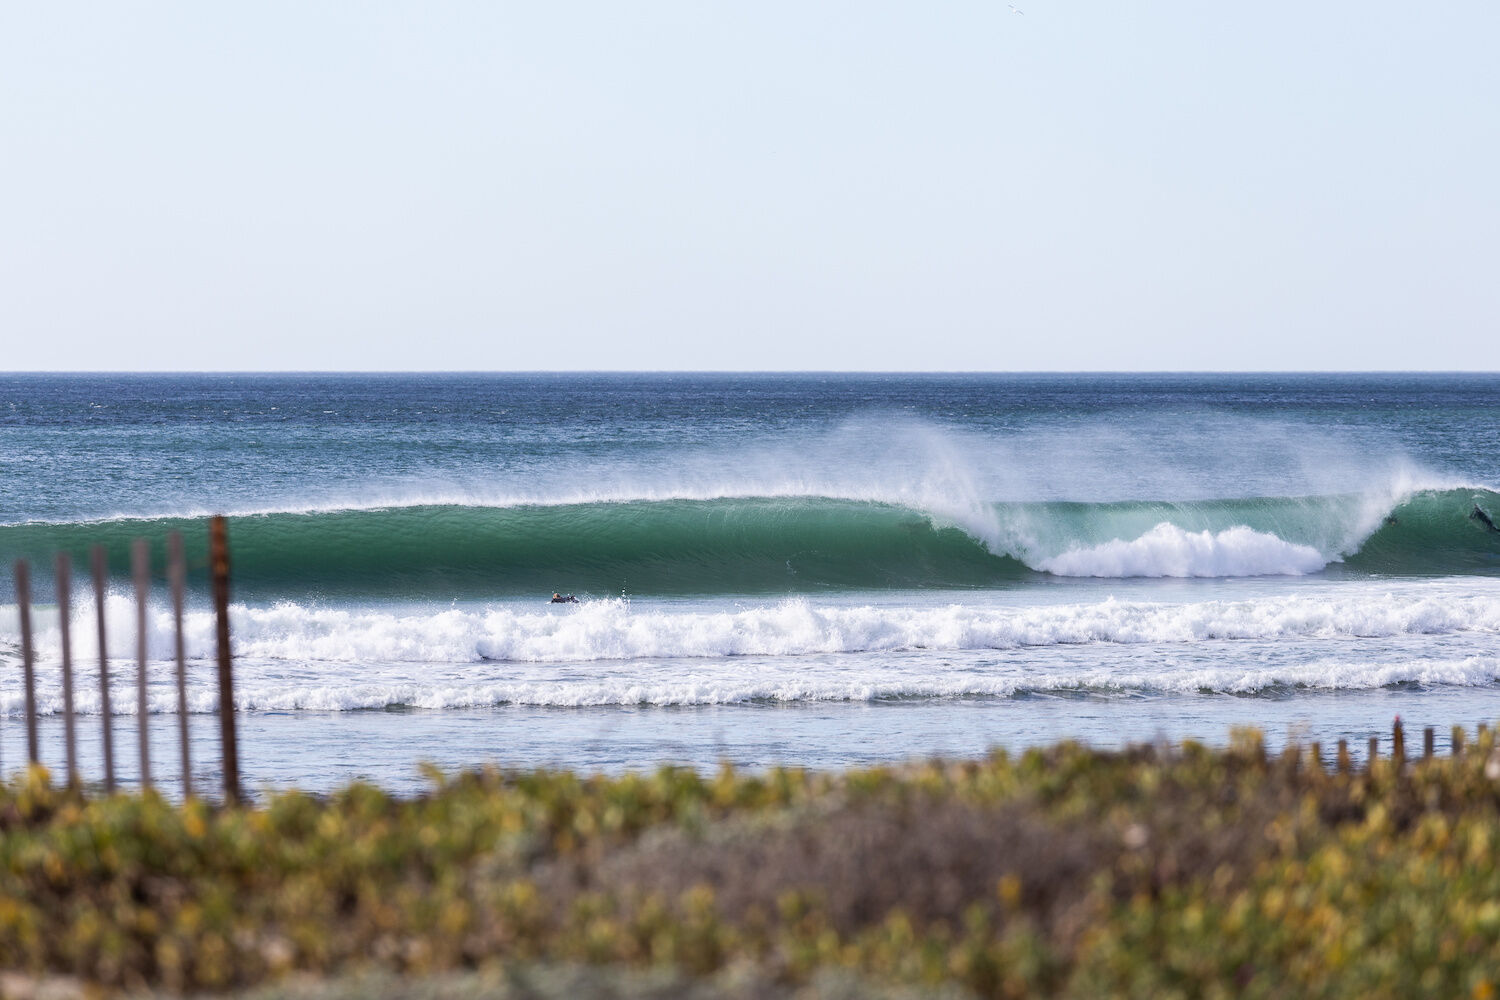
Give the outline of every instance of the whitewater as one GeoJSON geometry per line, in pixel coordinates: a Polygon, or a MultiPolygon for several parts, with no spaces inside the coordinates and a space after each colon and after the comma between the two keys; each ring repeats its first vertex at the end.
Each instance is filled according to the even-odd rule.
{"type": "MultiPolygon", "coordinates": [[[[251,737],[251,781],[328,784],[358,773],[400,785],[419,761],[624,768],[663,762],[839,765],[1069,737],[1106,745],[1164,737],[1225,738],[1231,725],[1260,724],[1272,737],[1364,738],[1395,715],[1442,724],[1500,715],[1500,476],[1493,453],[1472,446],[1500,429],[1500,380],[1493,376],[516,376],[13,376],[0,378],[0,558],[32,562],[43,742],[58,741],[60,627],[50,600],[52,556],[104,546],[112,572],[105,608],[122,740],[134,709],[134,613],[126,572],[132,539],[154,540],[157,587],[147,619],[149,723],[168,740],[177,710],[171,683],[172,623],[161,587],[161,539],[181,530],[192,567],[185,637],[193,726],[211,727],[213,635],[205,588],[203,514],[229,513],[235,592],[236,706],[251,737]],[[576,593],[578,605],[547,605],[552,591],[576,593]]],[[[0,724],[0,762],[20,759],[19,631],[15,606],[0,595],[0,724]]],[[[94,669],[93,602],[76,594],[70,628],[77,662],[94,669]]],[[[99,690],[80,682],[78,710],[98,720],[99,690]]]]}
{"type": "MultiPolygon", "coordinates": [[[[264,608],[234,605],[240,709],[339,710],[403,707],[438,708],[517,704],[542,706],[727,704],[746,701],[851,700],[900,697],[1007,696],[1034,690],[1193,691],[1248,693],[1287,685],[1348,689],[1380,687],[1401,680],[1466,684],[1494,680],[1495,656],[1442,661],[1438,666],[1404,671],[1363,648],[1341,669],[1331,669],[1333,649],[1370,640],[1497,638],[1500,634],[1499,579],[1479,592],[1454,584],[1312,588],[1307,593],[1185,603],[1119,600],[1039,605],[929,604],[917,607],[790,600],[733,611],[638,607],[620,598],[546,610],[489,607],[416,613],[307,607],[287,602],[264,608]],[[1209,642],[1296,644],[1323,650],[1316,662],[1275,669],[1228,667],[1182,671],[1175,665],[1209,642]],[[1092,646],[1092,664],[1076,672],[1031,673],[1031,660],[974,654],[1062,646],[1092,646]],[[945,662],[918,675],[866,667],[849,676],[850,654],[949,654],[945,662]],[[1140,662],[1140,650],[1107,647],[1149,647],[1156,667],[1114,673],[1102,665],[1122,656],[1140,662]],[[457,668],[414,676],[412,663],[457,668]],[[600,665],[579,673],[554,668],[600,665]]],[[[133,604],[118,593],[107,602],[111,657],[126,661],[134,654],[133,604]]],[[[212,615],[195,611],[185,620],[186,655],[205,676],[214,651],[212,615]]],[[[158,606],[149,613],[148,655],[165,664],[175,635],[169,610],[158,606]]],[[[78,610],[71,621],[76,655],[85,662],[98,657],[90,610],[78,610]]],[[[152,712],[175,712],[175,692],[164,669],[149,704],[152,712]]],[[[55,624],[35,633],[36,653],[45,661],[59,656],[60,630],[55,624]]],[[[60,711],[60,691],[45,680],[38,692],[41,712],[60,711]]],[[[217,699],[204,683],[190,704],[195,712],[214,712],[217,699]]],[[[81,692],[76,704],[83,713],[99,712],[97,693],[81,692]]],[[[126,677],[113,703],[126,713],[134,711],[126,677]]],[[[0,708],[18,713],[17,691],[0,708]]]]}

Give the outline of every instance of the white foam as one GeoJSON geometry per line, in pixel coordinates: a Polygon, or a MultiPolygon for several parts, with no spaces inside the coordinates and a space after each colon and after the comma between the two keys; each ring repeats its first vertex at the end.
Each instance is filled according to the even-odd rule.
{"type": "MultiPolygon", "coordinates": [[[[518,610],[513,606],[411,613],[307,606],[285,601],[269,607],[232,607],[236,656],[292,663],[469,663],[478,662],[579,663],[614,660],[772,656],[882,651],[1002,649],[1084,643],[1176,643],[1231,639],[1386,637],[1500,631],[1500,596],[1417,591],[1402,593],[1263,597],[1248,600],[1172,603],[1108,600],[1083,604],[916,607],[821,605],[801,597],[733,611],[643,609],[622,599],[591,601],[559,611],[518,610]]],[[[134,614],[126,597],[115,595],[107,602],[111,657],[118,661],[135,658],[134,614]]],[[[188,658],[210,660],[215,652],[212,615],[202,611],[185,616],[185,645],[188,658]]],[[[163,661],[171,655],[172,625],[168,609],[154,606],[148,615],[148,656],[163,661]]],[[[91,610],[76,611],[72,624],[74,657],[80,664],[97,659],[91,610]]],[[[61,633],[39,613],[35,644],[40,658],[57,659],[61,633]]],[[[17,636],[0,631],[0,641],[14,645],[17,636]]]]}
{"type": "MultiPolygon", "coordinates": [[[[657,665],[646,671],[556,672],[537,665],[487,665],[462,671],[414,671],[387,664],[329,680],[281,672],[260,664],[242,664],[237,679],[236,705],[240,710],[338,712],[405,706],[431,710],[488,708],[502,705],[571,708],[619,706],[704,706],[752,703],[866,702],[884,699],[1005,698],[1020,694],[1187,695],[1207,692],[1248,695],[1277,690],[1360,691],[1407,683],[1437,686],[1485,686],[1500,682],[1500,658],[1491,655],[1448,658],[1355,659],[1319,658],[1274,667],[1192,666],[1166,659],[1142,669],[1108,669],[1071,663],[1067,669],[1025,669],[1011,660],[977,666],[973,662],[928,664],[915,671],[909,661],[851,664],[781,661],[724,661],[712,670],[657,665]]],[[[189,712],[206,713],[218,709],[209,668],[196,665],[189,673],[189,712]]],[[[158,668],[148,693],[149,714],[175,713],[176,694],[158,668]]],[[[123,716],[135,713],[133,679],[129,673],[112,687],[112,712],[123,716]]],[[[41,714],[59,714],[62,700],[57,687],[42,676],[37,697],[41,714]]],[[[87,685],[76,692],[75,707],[83,715],[98,715],[101,704],[96,690],[87,685]]],[[[0,691],[0,716],[16,717],[22,713],[22,694],[16,690],[0,691]]]]}
{"type": "MultiPolygon", "coordinates": [[[[1293,594],[1182,603],[1114,600],[1022,606],[848,606],[801,599],[731,610],[644,608],[621,600],[590,602],[566,609],[450,608],[426,613],[311,607],[290,603],[232,608],[239,702],[243,708],[345,710],[399,704],[436,708],[511,703],[545,705],[684,704],[1009,694],[1052,689],[1253,691],[1280,684],[1326,687],[1374,687],[1405,680],[1450,684],[1490,683],[1496,676],[1494,656],[1471,654],[1475,645],[1492,649],[1500,629],[1500,589],[1465,581],[1460,588],[1431,582],[1388,592],[1352,583],[1293,594]],[[1297,651],[1270,665],[1217,644],[1250,640],[1297,651]],[[1309,654],[1309,643],[1333,643],[1340,655],[1309,654]]],[[[129,603],[121,596],[108,602],[116,683],[113,710],[134,711],[134,628],[129,603]]],[[[185,631],[194,711],[214,710],[212,615],[190,613],[185,631]]],[[[148,618],[152,711],[176,711],[171,676],[171,619],[164,608],[153,608],[148,618]]],[[[59,631],[38,609],[39,698],[44,711],[60,710],[59,631]]],[[[92,621],[81,611],[73,623],[78,708],[98,712],[92,621]]],[[[15,637],[0,615],[0,654],[7,678],[17,678],[15,637]]],[[[20,712],[19,684],[9,682],[0,689],[0,712],[20,712]]]]}
{"type": "Polygon", "coordinates": [[[549,678],[531,676],[472,684],[373,681],[349,686],[312,685],[274,690],[257,688],[239,699],[243,709],[274,711],[335,711],[373,709],[401,705],[425,709],[483,708],[504,705],[576,708],[643,705],[662,706],[726,705],[756,702],[862,702],[898,698],[984,698],[1068,692],[1188,694],[1206,691],[1243,694],[1293,687],[1321,690],[1361,690],[1403,683],[1470,686],[1492,684],[1500,679],[1500,660],[1492,656],[1393,663],[1317,661],[1274,669],[1214,668],[1131,672],[1087,671],[1031,675],[1003,668],[988,673],[945,667],[920,675],[887,666],[852,675],[835,669],[732,669],[712,676],[682,673],[641,677],[549,678]]]}
{"type": "Polygon", "coordinates": [[[1283,540],[1276,535],[1239,526],[1216,532],[1204,531],[1192,532],[1164,522],[1132,541],[1117,539],[1090,547],[1075,547],[1059,555],[1038,560],[1036,567],[1060,576],[1121,578],[1132,577],[1233,577],[1275,575],[1302,575],[1319,571],[1332,561],[1313,547],[1283,540]]]}

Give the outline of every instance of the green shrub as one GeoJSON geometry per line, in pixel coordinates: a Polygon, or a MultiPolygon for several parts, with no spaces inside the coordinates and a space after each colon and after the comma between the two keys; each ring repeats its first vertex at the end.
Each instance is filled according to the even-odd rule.
{"type": "Polygon", "coordinates": [[[827,975],[988,996],[1492,996],[1500,963],[1500,754],[1487,733],[1466,755],[1333,773],[1298,749],[1268,760],[1255,734],[1238,734],[1225,751],[1191,744],[1103,753],[1068,743],[1022,754],[825,774],[792,769],[704,776],[678,767],[612,778],[549,771],[432,773],[429,792],[407,800],[358,783],[325,798],[287,791],[247,807],[170,803],[153,793],[97,797],[58,787],[38,768],[0,788],[0,967],[37,976],[70,976],[111,989],[225,990],[303,973],[330,975],[373,969],[405,975],[547,963],[630,966],[706,983],[730,969],[754,968],[757,983],[793,986],[827,975]]]}

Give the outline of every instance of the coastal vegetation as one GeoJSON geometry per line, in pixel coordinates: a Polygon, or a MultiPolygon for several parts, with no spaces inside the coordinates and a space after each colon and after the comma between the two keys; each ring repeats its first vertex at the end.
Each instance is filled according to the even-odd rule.
{"type": "Polygon", "coordinates": [[[1223,750],[1190,743],[1105,752],[1072,745],[836,773],[793,769],[582,776],[563,771],[431,773],[428,792],[405,799],[359,783],[327,796],[275,791],[246,806],[168,801],[154,793],[103,795],[61,787],[37,767],[0,789],[0,965],[14,994],[29,984],[73,984],[82,992],[249,992],[253,997],[436,996],[766,997],[1493,996],[1500,979],[1500,752],[1488,731],[1458,754],[1420,759],[1322,760],[1305,746],[1268,756],[1257,733],[1239,732],[1223,750]]]}

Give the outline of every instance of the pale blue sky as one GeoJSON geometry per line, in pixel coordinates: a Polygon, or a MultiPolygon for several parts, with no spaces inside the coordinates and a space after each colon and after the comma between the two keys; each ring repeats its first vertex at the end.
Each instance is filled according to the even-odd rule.
{"type": "Polygon", "coordinates": [[[1020,16],[1002,2],[550,2],[537,3],[5,3],[0,16],[0,369],[1496,369],[1500,367],[1500,8],[1493,0],[1284,4],[1020,0],[1020,16]]]}

